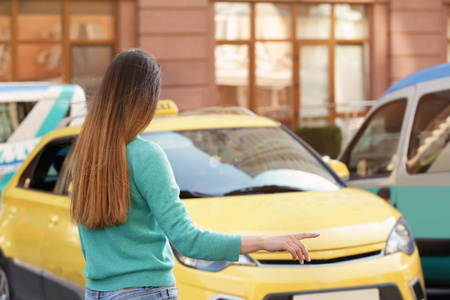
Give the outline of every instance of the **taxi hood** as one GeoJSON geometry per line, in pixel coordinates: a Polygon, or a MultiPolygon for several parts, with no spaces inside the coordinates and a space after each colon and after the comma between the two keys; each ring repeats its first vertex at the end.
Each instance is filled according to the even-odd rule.
{"type": "Polygon", "coordinates": [[[245,235],[268,236],[307,232],[319,232],[321,237],[304,241],[310,251],[318,251],[348,248],[385,242],[401,214],[379,197],[366,191],[350,188],[345,188],[340,190],[331,192],[302,192],[211,198],[189,199],[184,201],[190,216],[199,228],[225,233],[245,235]]]}

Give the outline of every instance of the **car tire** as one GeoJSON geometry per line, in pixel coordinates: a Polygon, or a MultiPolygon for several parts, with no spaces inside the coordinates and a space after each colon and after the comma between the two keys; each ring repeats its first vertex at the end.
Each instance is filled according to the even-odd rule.
{"type": "Polygon", "coordinates": [[[5,272],[4,268],[0,266],[0,300],[10,300],[10,290],[9,279],[6,272],[5,272]]]}

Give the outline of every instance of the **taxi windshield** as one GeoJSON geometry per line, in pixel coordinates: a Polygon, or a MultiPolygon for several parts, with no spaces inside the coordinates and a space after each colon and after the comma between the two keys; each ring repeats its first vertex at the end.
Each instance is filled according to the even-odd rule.
{"type": "Polygon", "coordinates": [[[177,183],[180,188],[180,198],[196,198],[229,196],[236,195],[259,194],[305,191],[333,191],[340,188],[340,184],[324,165],[297,140],[281,127],[254,127],[250,128],[226,128],[180,131],[153,132],[141,134],[141,138],[152,141],[161,146],[167,155],[173,170],[177,183]]]}

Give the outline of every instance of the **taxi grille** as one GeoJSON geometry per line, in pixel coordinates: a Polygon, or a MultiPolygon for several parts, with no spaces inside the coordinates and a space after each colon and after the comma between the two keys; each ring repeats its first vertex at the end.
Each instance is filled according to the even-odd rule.
{"type": "MultiPolygon", "coordinates": [[[[310,262],[305,261],[305,265],[312,265],[331,264],[351,261],[361,259],[367,258],[375,256],[381,255],[382,251],[381,250],[379,251],[375,251],[361,254],[331,259],[324,259],[320,260],[314,259],[310,262]]],[[[298,261],[295,261],[291,259],[292,260],[254,260],[263,266],[266,265],[299,265],[298,261]]]]}

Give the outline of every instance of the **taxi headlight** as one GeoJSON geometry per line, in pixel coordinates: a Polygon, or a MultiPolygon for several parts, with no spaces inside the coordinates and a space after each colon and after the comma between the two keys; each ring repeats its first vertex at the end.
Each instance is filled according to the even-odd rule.
{"type": "Polygon", "coordinates": [[[386,255],[401,251],[409,255],[413,253],[415,248],[414,239],[411,228],[408,223],[404,217],[401,217],[394,227],[387,241],[387,244],[385,250],[386,255]]]}
{"type": "Polygon", "coordinates": [[[217,272],[222,270],[231,265],[239,265],[256,266],[256,263],[247,255],[239,255],[239,262],[229,261],[211,261],[194,259],[183,256],[177,251],[172,248],[174,254],[180,263],[186,266],[200,270],[208,271],[213,272],[217,272]]]}

